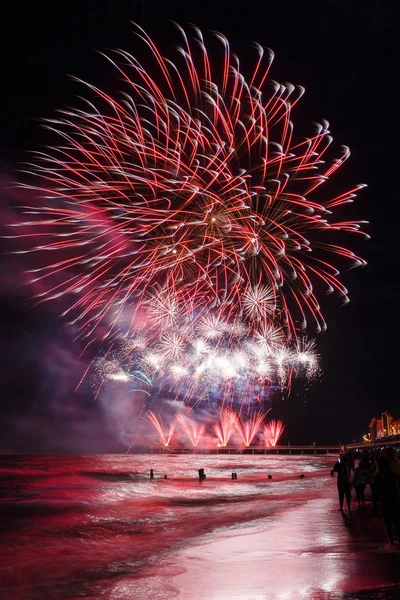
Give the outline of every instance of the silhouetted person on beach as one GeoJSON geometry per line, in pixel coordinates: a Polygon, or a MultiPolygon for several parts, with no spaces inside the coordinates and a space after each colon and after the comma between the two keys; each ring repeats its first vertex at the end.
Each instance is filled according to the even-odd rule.
{"type": "Polygon", "coordinates": [[[388,457],[389,461],[389,466],[390,470],[394,471],[396,474],[400,476],[400,460],[399,460],[397,452],[395,448],[388,448],[386,452],[386,456],[388,457]]]}
{"type": "Polygon", "coordinates": [[[339,510],[343,513],[343,507],[344,497],[346,497],[346,500],[349,513],[350,513],[351,495],[351,475],[346,456],[341,456],[335,466],[331,472],[331,476],[334,476],[334,473],[337,473],[337,485],[339,498],[339,502],[340,506],[339,510]]]}
{"type": "Polygon", "coordinates": [[[355,464],[354,455],[352,451],[350,450],[346,453],[348,465],[350,472],[350,473],[354,473],[355,469],[355,464]]]}
{"type": "Polygon", "coordinates": [[[376,453],[372,453],[370,459],[369,471],[370,473],[370,480],[369,480],[373,504],[371,512],[371,516],[376,516],[379,511],[380,501],[380,497],[375,483],[375,479],[378,472],[378,457],[376,453]]]}
{"type": "Polygon", "coordinates": [[[359,508],[362,502],[363,507],[365,507],[365,498],[364,494],[367,483],[369,483],[370,479],[370,466],[367,458],[363,457],[360,461],[358,466],[355,468],[354,475],[352,480],[352,484],[355,489],[356,493],[356,497],[359,508]]]}
{"type": "Polygon", "coordinates": [[[400,475],[396,474],[391,468],[390,461],[387,456],[382,456],[379,460],[379,470],[375,478],[375,485],[381,501],[383,515],[388,537],[391,544],[393,544],[395,536],[400,543],[400,475]]]}

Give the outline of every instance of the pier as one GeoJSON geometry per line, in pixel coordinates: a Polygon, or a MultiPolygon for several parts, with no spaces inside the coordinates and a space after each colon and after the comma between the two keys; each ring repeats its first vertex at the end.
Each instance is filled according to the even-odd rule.
{"type": "Polygon", "coordinates": [[[347,444],[317,445],[280,445],[268,447],[260,446],[251,446],[245,447],[233,446],[205,447],[180,447],[156,446],[151,449],[151,453],[160,454],[202,454],[206,455],[211,454],[260,454],[264,455],[277,454],[298,454],[302,455],[307,454],[329,454],[340,455],[345,449],[360,452],[366,450],[381,449],[387,447],[394,447],[400,450],[400,440],[396,435],[397,439],[393,440],[388,439],[372,442],[355,442],[347,444]]]}
{"type": "Polygon", "coordinates": [[[383,440],[377,440],[373,442],[357,442],[349,444],[346,444],[346,448],[357,451],[362,451],[366,449],[371,450],[376,449],[378,450],[387,447],[395,447],[398,451],[400,448],[400,440],[399,436],[396,436],[397,439],[391,440],[387,438],[383,440]]]}
{"type": "Polygon", "coordinates": [[[211,447],[158,447],[152,448],[151,452],[161,454],[251,454],[258,454],[262,455],[279,454],[297,454],[301,455],[306,454],[331,454],[340,455],[341,446],[337,445],[326,445],[322,446],[311,444],[313,445],[279,445],[272,447],[254,446],[244,447],[230,446],[222,447],[224,446],[209,448],[211,447]]]}

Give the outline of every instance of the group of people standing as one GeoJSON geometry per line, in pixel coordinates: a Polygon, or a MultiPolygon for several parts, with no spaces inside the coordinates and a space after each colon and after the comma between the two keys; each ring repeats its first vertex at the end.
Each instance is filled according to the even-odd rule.
{"type": "Polygon", "coordinates": [[[359,507],[365,508],[365,487],[370,486],[373,504],[370,516],[376,516],[381,510],[390,544],[396,541],[400,544],[400,461],[395,448],[389,448],[379,453],[364,453],[359,460],[358,466],[355,466],[355,461],[353,453],[349,451],[341,455],[331,472],[331,477],[337,472],[337,483],[339,499],[339,509],[342,513],[345,498],[349,514],[351,509],[351,492],[354,487],[356,494],[356,499],[359,507]]]}

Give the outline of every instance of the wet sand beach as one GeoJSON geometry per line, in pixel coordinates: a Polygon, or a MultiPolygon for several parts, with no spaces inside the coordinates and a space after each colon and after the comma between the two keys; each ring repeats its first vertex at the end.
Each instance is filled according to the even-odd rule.
{"type": "Polygon", "coordinates": [[[281,512],[268,522],[215,535],[201,544],[181,552],[181,564],[186,570],[174,578],[178,593],[176,597],[221,600],[227,598],[241,600],[299,600],[380,599],[400,598],[400,546],[394,547],[387,544],[380,519],[371,519],[363,511],[355,508],[350,516],[340,514],[336,508],[337,503],[335,491],[330,485],[324,497],[307,501],[301,506],[293,506],[281,512]]]}

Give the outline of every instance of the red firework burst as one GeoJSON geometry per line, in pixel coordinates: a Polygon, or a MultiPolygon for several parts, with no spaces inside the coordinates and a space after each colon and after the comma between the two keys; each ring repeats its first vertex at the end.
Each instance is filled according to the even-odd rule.
{"type": "MultiPolygon", "coordinates": [[[[97,102],[87,102],[83,110],[65,110],[48,124],[61,137],[62,145],[38,156],[38,162],[28,170],[41,178],[36,188],[47,199],[35,209],[30,225],[29,239],[39,241],[31,247],[44,258],[34,277],[45,285],[44,300],[65,295],[69,303],[65,314],[80,325],[82,334],[98,333],[100,325],[107,335],[128,334],[134,327],[138,310],[156,290],[164,290],[194,311],[218,306],[230,321],[244,320],[251,327],[268,323],[274,310],[279,310],[279,320],[288,336],[311,315],[319,328],[325,325],[314,287],[319,279],[329,291],[348,296],[330,256],[349,259],[354,266],[365,263],[350,250],[323,237],[325,231],[360,232],[360,222],[335,220],[334,211],[351,200],[362,184],[332,198],[327,182],[350,155],[346,147],[341,157],[324,163],[331,138],[325,121],[306,140],[295,140],[290,114],[304,88],[267,82],[273,54],[257,45],[254,69],[246,77],[225,36],[215,34],[223,49],[214,66],[199,29],[193,27],[191,37],[179,26],[182,42],[175,61],[162,57],[154,42],[139,28],[139,36],[152,56],[154,70],[145,69],[137,58],[119,49],[115,61],[108,57],[126,83],[125,94],[117,99],[86,83],[97,96],[97,102]],[[323,187],[323,201],[317,192],[323,187]]],[[[174,299],[168,309],[171,321],[175,318],[174,299]]]]}

